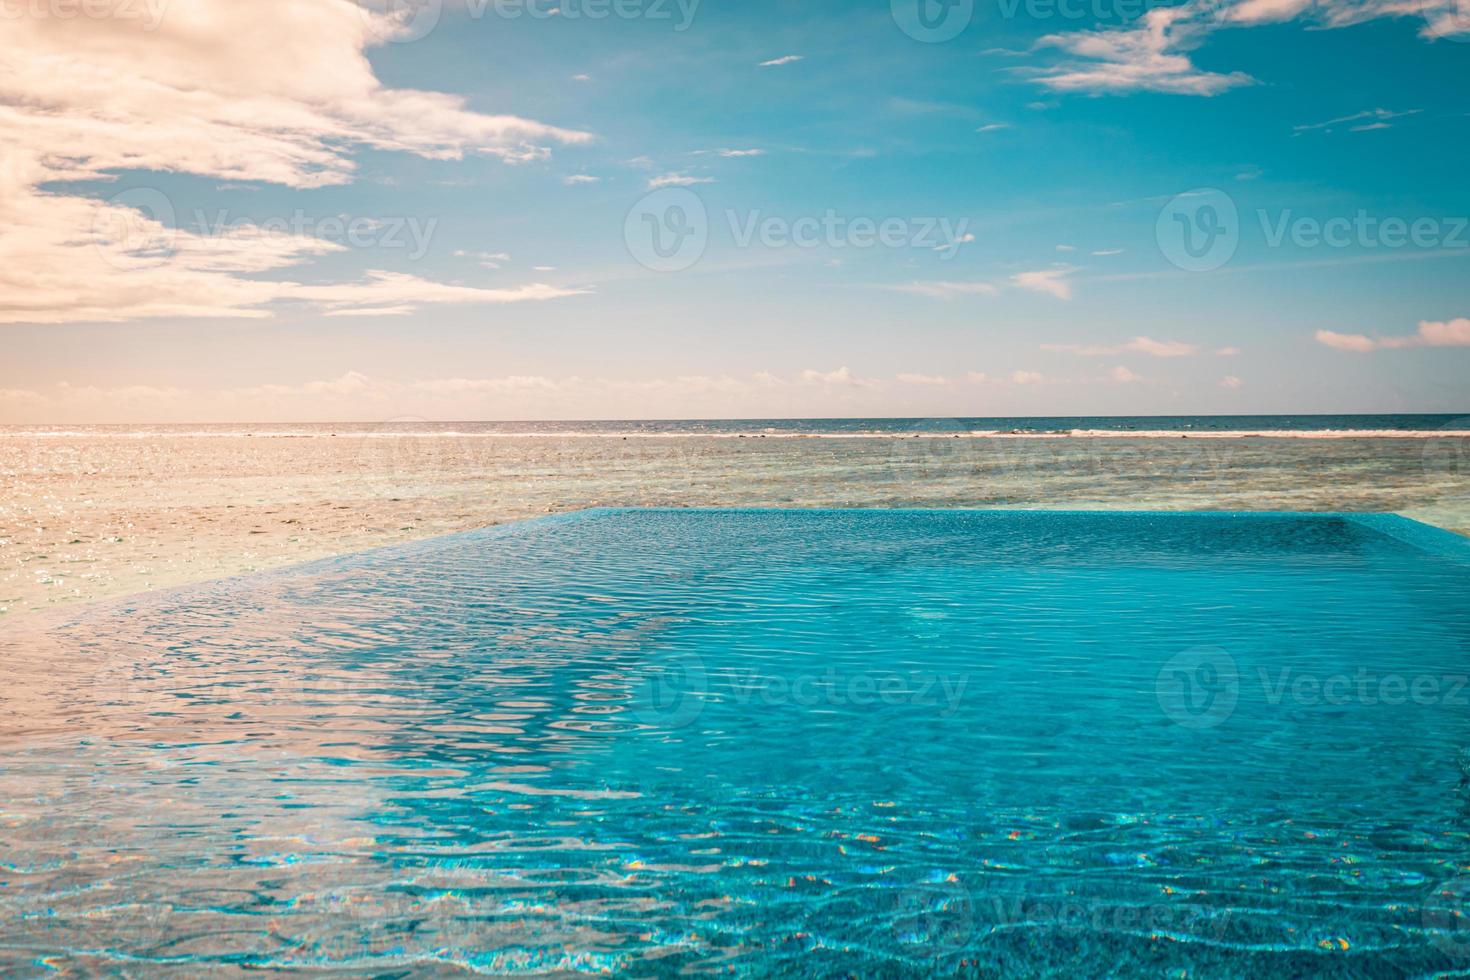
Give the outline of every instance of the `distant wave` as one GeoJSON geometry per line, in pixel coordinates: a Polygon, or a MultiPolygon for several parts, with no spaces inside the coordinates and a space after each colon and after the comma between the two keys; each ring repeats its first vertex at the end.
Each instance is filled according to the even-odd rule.
{"type": "Polygon", "coordinates": [[[0,426],[0,437],[43,439],[257,438],[262,439],[426,439],[806,439],[829,440],[976,439],[1284,439],[1307,440],[1470,438],[1470,428],[1440,429],[1308,429],[1286,428],[1220,429],[996,429],[803,431],[788,429],[715,430],[693,429],[550,429],[535,431],[486,428],[469,429],[363,428],[359,427],[298,429],[200,429],[161,427],[76,429],[0,426]]]}

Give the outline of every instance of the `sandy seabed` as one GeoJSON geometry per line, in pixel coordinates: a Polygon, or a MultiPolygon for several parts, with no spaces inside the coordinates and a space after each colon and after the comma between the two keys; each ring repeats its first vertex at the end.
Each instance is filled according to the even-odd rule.
{"type": "Polygon", "coordinates": [[[135,436],[0,434],[0,617],[246,572],[549,513],[599,506],[941,507],[1394,511],[1470,535],[1470,475],[1464,438],[1280,438],[1182,439],[1095,437],[1055,439],[960,435],[950,438],[790,438],[420,435],[213,436],[155,434],[135,436]]]}

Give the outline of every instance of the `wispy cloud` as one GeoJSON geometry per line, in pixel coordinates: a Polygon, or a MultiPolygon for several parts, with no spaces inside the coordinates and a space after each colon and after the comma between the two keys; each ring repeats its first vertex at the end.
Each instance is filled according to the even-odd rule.
{"type": "Polygon", "coordinates": [[[696,177],[681,173],[667,173],[650,178],[647,182],[647,188],[651,190],[667,187],[684,187],[703,184],[714,183],[716,179],[708,177],[696,177]]]}
{"type": "Polygon", "coordinates": [[[589,290],[559,288],[539,283],[503,289],[490,289],[440,283],[401,273],[373,272],[360,282],[313,286],[288,284],[279,291],[277,298],[292,300],[305,300],[320,306],[327,316],[362,315],[397,315],[410,312],[425,304],[502,304],[549,300],[584,294],[589,290]]]}
{"type": "Polygon", "coordinates": [[[1242,72],[1216,73],[1195,67],[1187,53],[1200,45],[1212,25],[1200,12],[1205,0],[1177,7],[1160,7],[1149,10],[1133,27],[1046,35],[1037,46],[1056,48],[1073,57],[1059,64],[1032,72],[1039,83],[1055,91],[1103,94],[1145,91],[1202,96],[1211,96],[1254,83],[1254,79],[1242,72]]]}
{"type": "Polygon", "coordinates": [[[879,288],[937,299],[948,300],[962,296],[973,295],[995,296],[1000,291],[995,285],[987,282],[921,281],[902,284],[884,285],[879,288]]]}
{"type": "Polygon", "coordinates": [[[717,155],[724,158],[740,158],[755,157],[764,155],[765,151],[759,148],[741,149],[721,148],[716,151],[717,155]]]}
{"type": "Polygon", "coordinates": [[[597,176],[585,174],[572,174],[563,178],[563,183],[570,186],[600,183],[601,178],[597,176]]]}
{"type": "MultiPolygon", "coordinates": [[[[1055,91],[1107,94],[1154,92],[1210,97],[1256,83],[1255,79],[1242,71],[1218,72],[1201,69],[1190,56],[1214,31],[1307,19],[1318,27],[1341,28],[1381,18],[1421,16],[1427,20],[1421,33],[1427,37],[1465,35],[1467,26],[1457,0],[1191,0],[1178,6],[1154,7],[1136,21],[1124,27],[1053,34],[1040,38],[1037,49],[1055,48],[1070,56],[1047,68],[1017,69],[1033,76],[1038,83],[1055,91]]],[[[1358,129],[1382,128],[1383,120],[1364,122],[1358,129]]]]}
{"type": "Polygon", "coordinates": [[[1014,128],[1008,123],[993,123],[980,126],[974,131],[977,133],[986,133],[999,131],[1014,128]]]}
{"type": "Polygon", "coordinates": [[[804,55],[790,54],[759,63],[759,67],[777,67],[792,64],[804,60],[804,55]]]}
{"type": "Polygon", "coordinates": [[[1010,281],[1015,286],[1025,290],[1047,294],[1062,300],[1070,300],[1072,296],[1072,288],[1067,278],[1074,270],[1069,267],[1060,267],[1051,269],[1022,272],[1012,276],[1010,281]]]}
{"type": "Polygon", "coordinates": [[[833,370],[824,372],[811,369],[801,372],[800,379],[803,383],[812,384],[854,386],[862,387],[877,383],[872,379],[867,379],[856,376],[848,367],[844,366],[833,370]]]}
{"type": "Polygon", "coordinates": [[[965,233],[953,239],[952,241],[934,246],[932,250],[939,251],[955,250],[959,245],[972,243],[976,241],[976,236],[972,233],[965,233]]]}
{"type": "Polygon", "coordinates": [[[1134,353],[1163,358],[1190,356],[1200,353],[1196,345],[1175,341],[1161,341],[1145,336],[1138,336],[1122,344],[1108,345],[1061,344],[1053,343],[1042,344],[1041,349],[1052,352],[1073,354],[1083,356],[1112,356],[1129,353],[1134,353]]]}
{"type": "Polygon", "coordinates": [[[1358,132],[1390,128],[1392,120],[1421,113],[1422,109],[1396,111],[1379,108],[1375,108],[1317,123],[1293,126],[1294,133],[1299,134],[1312,131],[1332,132],[1334,128],[1346,125],[1350,131],[1358,132]]]}

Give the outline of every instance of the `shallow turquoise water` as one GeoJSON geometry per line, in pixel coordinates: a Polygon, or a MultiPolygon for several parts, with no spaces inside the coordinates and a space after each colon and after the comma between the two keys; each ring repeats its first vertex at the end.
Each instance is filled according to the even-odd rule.
{"type": "Polygon", "coordinates": [[[1415,975],[1470,966],[1470,663],[1470,544],[1395,517],[923,511],[590,511],[151,596],[87,613],[0,651],[0,972],[211,973],[241,966],[314,968],[393,975],[469,971],[792,974],[1415,975]]]}

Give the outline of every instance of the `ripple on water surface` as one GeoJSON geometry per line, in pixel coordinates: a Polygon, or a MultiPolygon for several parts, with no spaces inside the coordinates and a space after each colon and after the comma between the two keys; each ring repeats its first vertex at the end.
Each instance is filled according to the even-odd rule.
{"type": "Polygon", "coordinates": [[[414,972],[1048,973],[1126,973],[1395,975],[1470,968],[1460,910],[1470,893],[1467,776],[1470,553],[1461,541],[1401,519],[1300,515],[1182,515],[961,512],[597,511],[420,543],[118,603],[0,647],[0,972],[227,972],[246,966],[414,972]]]}

